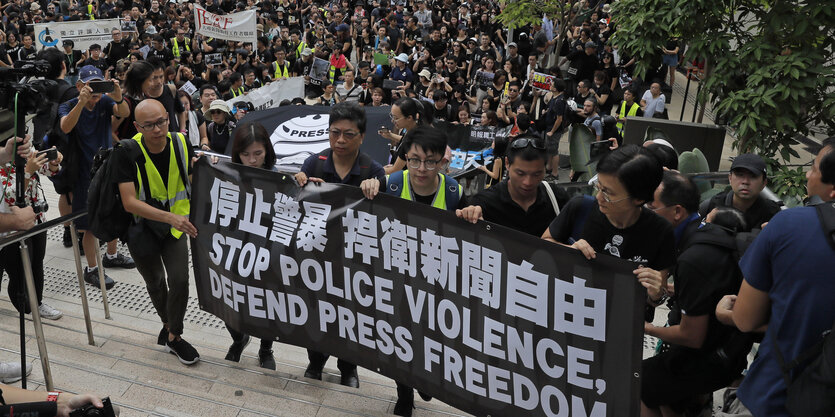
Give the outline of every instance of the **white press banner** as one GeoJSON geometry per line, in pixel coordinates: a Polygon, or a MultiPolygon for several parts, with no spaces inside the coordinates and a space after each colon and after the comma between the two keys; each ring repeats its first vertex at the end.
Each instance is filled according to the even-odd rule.
{"type": "Polygon", "coordinates": [[[60,49],[64,40],[72,40],[74,44],[74,49],[83,51],[88,49],[93,44],[99,44],[102,48],[113,39],[111,33],[113,29],[117,29],[121,30],[121,19],[103,19],[101,20],[91,20],[43,23],[34,25],[37,42],[37,49],[42,49],[48,47],[56,47],[60,49]]]}
{"type": "Polygon", "coordinates": [[[210,12],[195,3],[194,8],[196,27],[196,32],[205,36],[234,41],[255,43],[257,34],[256,29],[256,13],[255,9],[242,12],[223,15],[218,15],[210,12]]]}

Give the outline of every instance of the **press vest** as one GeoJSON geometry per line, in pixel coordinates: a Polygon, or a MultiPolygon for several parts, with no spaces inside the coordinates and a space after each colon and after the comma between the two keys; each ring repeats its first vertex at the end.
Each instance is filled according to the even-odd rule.
{"type": "Polygon", "coordinates": [[[289,78],[289,64],[286,60],[283,66],[283,74],[282,71],[282,67],[278,65],[277,61],[272,64],[275,66],[274,76],[274,80],[277,80],[283,77],[284,78],[289,78]]]}
{"type": "MultiPolygon", "coordinates": [[[[636,116],[637,112],[640,107],[637,103],[633,103],[627,114],[626,111],[626,102],[624,101],[620,104],[619,117],[622,119],[628,116],[636,116]]],[[[617,122],[616,126],[619,133],[623,133],[623,122],[617,122]]]]}
{"type": "MultiPolygon", "coordinates": [[[[454,179],[438,172],[439,178],[439,186],[432,203],[432,207],[438,208],[444,210],[453,210],[457,208],[461,195],[463,195],[463,187],[454,179]]],[[[387,176],[387,182],[386,193],[393,195],[399,195],[399,197],[410,201],[414,201],[414,196],[409,187],[408,174],[408,170],[398,171],[387,176]]]]}
{"type": "Polygon", "coordinates": [[[236,90],[234,89],[230,89],[231,93],[233,97],[237,97],[243,95],[244,93],[244,89],[242,85],[241,87],[236,90]]]}
{"type": "MultiPolygon", "coordinates": [[[[174,150],[174,144],[170,131],[166,136],[170,142],[169,151],[169,165],[167,182],[163,183],[161,175],[152,161],[142,142],[142,134],[138,133],[132,139],[137,141],[145,159],[144,165],[150,188],[151,198],[165,205],[171,213],[183,216],[189,216],[190,210],[190,201],[184,183],[189,178],[182,178],[174,150]]],[[[188,167],[188,157],[186,140],[184,134],[176,133],[179,144],[179,151],[181,155],[183,167],[188,167]]],[[[141,202],[146,200],[144,186],[141,173],[137,167],[137,175],[139,186],[137,190],[137,197],[141,202]]],[[[173,237],[179,239],[184,233],[172,227],[170,231],[173,237]]]]}
{"type": "MultiPolygon", "coordinates": [[[[172,48],[172,52],[175,57],[179,58],[180,56],[180,51],[177,38],[176,37],[172,38],[171,37],[172,48]]],[[[190,46],[190,39],[188,38],[184,38],[184,44],[186,51],[191,51],[190,46]]]]}
{"type": "Polygon", "coordinates": [[[87,7],[87,13],[90,21],[91,20],[95,20],[95,16],[93,6],[92,4],[88,4],[87,7]]]}

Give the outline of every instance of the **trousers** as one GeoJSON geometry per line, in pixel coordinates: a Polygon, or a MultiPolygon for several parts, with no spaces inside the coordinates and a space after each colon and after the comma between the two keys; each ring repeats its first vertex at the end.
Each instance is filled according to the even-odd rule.
{"type": "MultiPolygon", "coordinates": [[[[160,319],[163,323],[168,324],[169,330],[173,335],[181,335],[183,331],[183,322],[187,306],[189,293],[188,254],[187,238],[183,236],[178,240],[168,233],[163,240],[151,250],[151,254],[140,258],[134,254],[136,245],[142,245],[144,242],[129,242],[128,247],[135,262],[138,271],[144,279],[148,293],[160,319]]],[[[147,246],[141,251],[148,251],[147,246]]]]}

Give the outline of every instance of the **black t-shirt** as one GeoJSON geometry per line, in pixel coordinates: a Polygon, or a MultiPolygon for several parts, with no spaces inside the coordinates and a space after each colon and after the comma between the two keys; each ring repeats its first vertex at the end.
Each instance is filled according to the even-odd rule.
{"type": "Polygon", "coordinates": [[[624,229],[619,229],[612,225],[600,211],[596,199],[590,204],[583,204],[584,197],[576,197],[569,201],[549,227],[551,235],[557,242],[568,243],[578,219],[582,217],[584,206],[588,207],[586,218],[579,237],[587,241],[597,253],[607,253],[622,259],[632,261],[656,270],[670,269],[675,263],[675,240],[672,226],[665,220],[648,209],[642,207],[640,217],[636,223],[624,229]]]}
{"type": "MultiPolygon", "coordinates": [[[[137,161],[132,159],[127,151],[122,147],[118,147],[113,153],[111,157],[114,158],[115,176],[116,183],[132,182],[137,185],[137,161]]],[[[149,152],[143,137],[143,145],[155,167],[163,180],[163,184],[167,187],[168,183],[169,166],[171,147],[170,139],[162,152],[156,154],[149,152]]],[[[186,145],[187,159],[190,162],[195,155],[192,147],[186,145]]],[[[189,175],[192,173],[191,163],[189,162],[187,169],[189,175]]],[[[175,134],[171,134],[173,139],[180,140],[174,137],[175,134]]]]}
{"type": "Polygon", "coordinates": [[[213,122],[210,122],[207,127],[207,133],[210,144],[210,148],[215,152],[222,153],[226,153],[226,149],[229,143],[231,135],[231,131],[236,127],[233,121],[228,121],[222,125],[217,125],[213,122]]]}
{"type": "Polygon", "coordinates": [[[109,66],[115,67],[118,61],[118,60],[126,58],[130,52],[128,47],[129,43],[129,39],[125,39],[118,43],[112,41],[106,45],[103,51],[107,56],[106,60],[109,66]]]}
{"type": "Polygon", "coordinates": [[[103,74],[107,71],[108,65],[106,60],[102,58],[96,60],[92,58],[89,58],[84,61],[80,67],[86,66],[87,65],[91,65],[101,70],[102,74],[103,74]]]}
{"type": "Polygon", "coordinates": [[[67,69],[67,75],[74,75],[78,74],[79,68],[77,65],[81,61],[82,55],[81,51],[77,50],[72,50],[72,54],[64,54],[64,61],[66,65],[67,69]]]}
{"type": "MultiPolygon", "coordinates": [[[[552,203],[542,183],[538,188],[536,201],[525,211],[512,199],[508,190],[508,180],[504,180],[493,186],[480,192],[471,198],[470,204],[480,206],[485,220],[540,238],[556,216],[552,203]]],[[[570,198],[564,189],[555,186],[551,186],[557,200],[558,206],[564,207],[570,198]]]]}
{"type": "Polygon", "coordinates": [[[432,58],[436,59],[443,55],[447,50],[447,44],[441,40],[439,40],[436,42],[431,40],[426,44],[426,48],[429,52],[432,58]]]}
{"type": "Polygon", "coordinates": [[[687,239],[692,243],[685,248],[679,257],[673,274],[676,287],[676,302],[672,305],[676,318],[679,312],[692,317],[709,315],[707,334],[700,351],[704,353],[712,352],[725,343],[734,329],[723,325],[715,318],[715,307],[724,295],[738,293],[741,282],[741,277],[736,260],[730,249],[707,243],[702,243],[705,239],[713,241],[724,241],[729,245],[735,247],[735,238],[726,231],[708,223],[699,228],[692,229],[687,239]]]}
{"type": "Polygon", "coordinates": [[[605,84],[599,85],[601,86],[593,85],[592,88],[598,96],[608,95],[606,102],[600,105],[601,114],[610,114],[613,106],[613,101],[612,92],[609,86],[605,84]]]}
{"type": "MultiPolygon", "coordinates": [[[[417,194],[413,189],[412,194],[415,202],[425,204],[431,206],[437,194],[437,191],[431,195],[425,196],[417,194]]],[[[451,208],[447,208],[448,211],[452,211],[456,209],[462,209],[469,206],[466,196],[462,194],[460,197],[458,207],[451,208]]]]}

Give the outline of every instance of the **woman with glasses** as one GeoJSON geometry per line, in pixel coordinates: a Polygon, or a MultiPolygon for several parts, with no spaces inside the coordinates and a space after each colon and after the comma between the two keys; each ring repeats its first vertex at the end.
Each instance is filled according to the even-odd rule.
{"type": "Polygon", "coordinates": [[[214,100],[205,114],[206,119],[211,120],[207,127],[207,136],[201,144],[201,150],[211,151],[224,154],[231,137],[231,133],[235,126],[231,112],[227,104],[222,100],[214,100]]]}
{"type": "MultiPolygon", "coordinates": [[[[236,130],[232,144],[232,162],[250,167],[275,171],[276,156],[267,131],[263,126],[257,123],[247,123],[236,130]]],[[[224,359],[235,362],[239,362],[244,348],[249,344],[251,337],[232,328],[226,322],[226,327],[233,340],[224,359]]],[[[261,339],[258,354],[259,366],[266,369],[276,370],[276,365],[272,349],[273,341],[269,339],[261,339]]]]}
{"type": "Polygon", "coordinates": [[[636,263],[637,267],[634,271],[640,282],[648,290],[649,302],[658,299],[667,276],[667,271],[675,262],[675,241],[672,227],[668,222],[645,207],[645,203],[653,201],[655,191],[662,179],[663,173],[661,162],[649,151],[635,145],[627,145],[605,155],[599,162],[597,167],[598,177],[594,184],[596,195],[595,199],[585,196],[575,197],[563,209],[542,236],[543,239],[580,250],[587,259],[594,259],[598,253],[604,253],[636,263]]]}
{"type": "Polygon", "coordinates": [[[407,132],[420,125],[426,125],[431,124],[432,118],[430,109],[419,100],[411,98],[401,98],[392,105],[390,117],[393,124],[398,133],[396,134],[390,130],[382,127],[378,132],[382,137],[391,141],[392,164],[385,166],[386,174],[390,174],[397,171],[402,170],[405,165],[405,159],[402,154],[401,149],[403,145],[403,139],[407,132]]]}
{"type": "MultiPolygon", "coordinates": [[[[467,206],[463,192],[463,187],[454,179],[441,172],[444,168],[444,157],[447,147],[446,135],[442,131],[430,126],[417,126],[404,137],[405,154],[408,170],[399,171],[387,176],[384,183],[376,178],[363,181],[360,186],[366,198],[372,199],[381,191],[408,200],[428,205],[443,210],[454,212],[467,206]]],[[[414,406],[414,388],[396,381],[398,399],[392,414],[411,417],[414,406]]],[[[421,397],[426,401],[432,400],[430,396],[420,393],[421,397]]]]}

